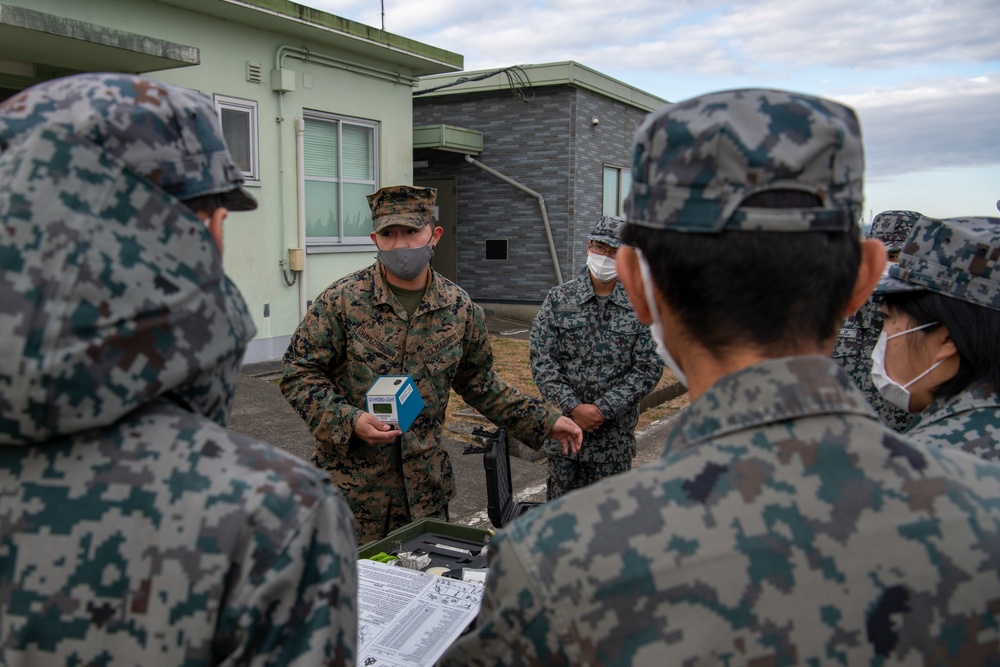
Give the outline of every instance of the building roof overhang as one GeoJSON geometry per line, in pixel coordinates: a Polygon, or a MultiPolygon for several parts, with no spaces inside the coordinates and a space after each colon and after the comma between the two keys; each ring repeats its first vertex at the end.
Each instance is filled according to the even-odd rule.
{"type": "Polygon", "coordinates": [[[646,112],[656,110],[669,102],[573,61],[520,65],[507,68],[441,74],[421,78],[414,91],[415,99],[425,100],[429,98],[498,91],[506,91],[511,88],[512,79],[501,75],[505,70],[511,70],[517,85],[526,88],[538,88],[552,86],[572,86],[585,89],[632,106],[646,112]],[[497,76],[482,76],[492,74],[497,76]]]}
{"type": "Polygon", "coordinates": [[[435,125],[413,126],[413,149],[432,149],[478,156],[483,150],[483,133],[479,131],[450,125],[435,125]]]}

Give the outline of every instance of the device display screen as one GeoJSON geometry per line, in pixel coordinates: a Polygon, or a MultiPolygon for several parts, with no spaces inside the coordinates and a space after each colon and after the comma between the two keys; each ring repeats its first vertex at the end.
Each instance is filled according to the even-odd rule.
{"type": "Polygon", "coordinates": [[[372,405],[372,410],[374,414],[393,414],[393,408],[392,404],[388,403],[376,403],[372,405]]]}

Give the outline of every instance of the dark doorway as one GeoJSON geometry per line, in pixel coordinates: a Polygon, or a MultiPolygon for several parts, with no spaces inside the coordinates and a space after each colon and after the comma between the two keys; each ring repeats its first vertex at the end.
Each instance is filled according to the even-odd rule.
{"type": "Polygon", "coordinates": [[[415,180],[414,185],[422,187],[432,187],[437,189],[438,225],[444,229],[444,233],[437,245],[431,263],[434,270],[451,280],[457,282],[457,183],[455,178],[449,179],[415,180]]]}

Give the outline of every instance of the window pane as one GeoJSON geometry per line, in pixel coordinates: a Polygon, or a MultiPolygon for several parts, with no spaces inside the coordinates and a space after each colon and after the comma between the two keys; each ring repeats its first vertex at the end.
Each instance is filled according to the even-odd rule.
{"type": "Polygon", "coordinates": [[[306,217],[306,230],[307,236],[339,237],[338,220],[339,209],[338,200],[338,183],[315,181],[305,181],[306,217]]]}
{"type": "Polygon", "coordinates": [[[250,112],[224,108],[221,111],[221,123],[226,144],[236,163],[245,174],[252,174],[251,143],[251,131],[250,112]]]}
{"type": "Polygon", "coordinates": [[[334,178],[338,176],[337,169],[338,142],[337,137],[337,124],[308,118],[304,122],[305,127],[304,146],[304,169],[307,176],[329,177],[334,178]]]}
{"type": "Polygon", "coordinates": [[[602,215],[617,215],[617,209],[620,201],[620,197],[618,187],[618,170],[614,168],[604,167],[603,202],[602,215]]]}
{"type": "Polygon", "coordinates": [[[342,131],[343,153],[342,151],[344,177],[353,179],[374,180],[374,164],[372,147],[373,129],[368,127],[342,123],[342,131]]]}
{"type": "Polygon", "coordinates": [[[621,195],[617,215],[622,216],[624,215],[624,201],[628,198],[631,188],[631,181],[632,183],[631,172],[628,170],[621,170],[621,195]]]}
{"type": "Polygon", "coordinates": [[[344,236],[357,236],[368,237],[373,230],[370,208],[365,195],[374,192],[374,186],[366,184],[360,184],[344,183],[343,187],[344,195],[344,236]]]}

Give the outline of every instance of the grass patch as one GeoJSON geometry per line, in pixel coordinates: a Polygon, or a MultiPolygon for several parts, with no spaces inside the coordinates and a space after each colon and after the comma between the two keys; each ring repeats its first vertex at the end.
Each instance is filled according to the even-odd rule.
{"type": "MultiPolygon", "coordinates": [[[[532,378],[529,356],[529,342],[502,336],[490,336],[494,357],[494,368],[501,379],[525,394],[540,397],[540,393],[532,378]]],[[[638,429],[677,412],[688,404],[688,394],[684,393],[676,398],[642,412],[639,417],[638,429]]],[[[458,420],[475,421],[457,414],[469,409],[463,400],[452,390],[446,417],[446,429],[458,420]]],[[[669,370],[665,370],[657,386],[663,388],[677,381],[669,370]]],[[[471,442],[471,437],[466,437],[459,433],[451,432],[451,436],[471,442]]]]}

